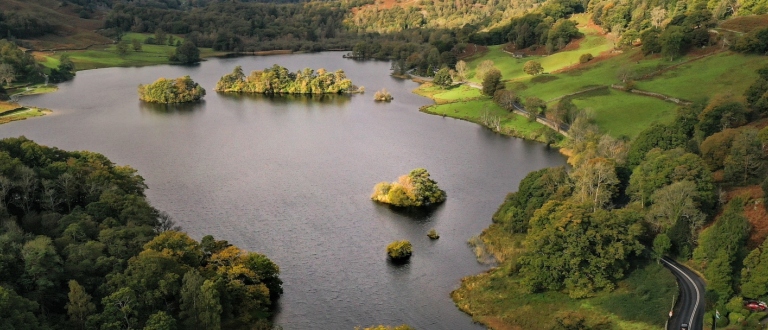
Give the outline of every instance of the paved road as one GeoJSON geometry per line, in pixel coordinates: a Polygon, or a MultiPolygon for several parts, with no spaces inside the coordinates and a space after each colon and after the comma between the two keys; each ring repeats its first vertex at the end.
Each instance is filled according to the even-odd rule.
{"type": "Polygon", "coordinates": [[[668,329],[673,330],[681,329],[681,324],[688,324],[690,330],[703,330],[703,319],[705,304],[705,286],[703,280],[696,274],[687,268],[670,259],[665,257],[662,262],[673,274],[677,279],[678,284],[680,291],[680,295],[675,307],[674,315],[669,321],[668,329]]]}

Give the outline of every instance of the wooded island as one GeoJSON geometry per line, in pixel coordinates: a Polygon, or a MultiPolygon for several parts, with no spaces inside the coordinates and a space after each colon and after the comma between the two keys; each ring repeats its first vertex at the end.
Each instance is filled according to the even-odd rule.
{"type": "Polygon", "coordinates": [[[329,72],[322,68],[315,71],[308,68],[292,73],[286,68],[276,64],[269,68],[259,71],[252,71],[250,75],[246,77],[241,66],[236,66],[232,73],[222,76],[214,89],[219,92],[235,92],[269,94],[339,94],[358,90],[352,84],[351,80],[347,78],[343,70],[338,70],[334,72],[329,72]]]}
{"type": "Polygon", "coordinates": [[[205,94],[205,90],[195,82],[188,76],[172,79],[160,78],[152,84],[144,85],[139,85],[138,89],[139,97],[142,101],[156,103],[163,103],[167,104],[174,103],[182,103],[200,101],[205,94]]]}

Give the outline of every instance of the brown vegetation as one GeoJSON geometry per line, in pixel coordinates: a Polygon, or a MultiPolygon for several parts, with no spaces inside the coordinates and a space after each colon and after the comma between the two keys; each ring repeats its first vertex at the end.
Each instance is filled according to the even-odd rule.
{"type": "Polygon", "coordinates": [[[756,248],[768,237],[768,214],[762,200],[763,192],[759,185],[752,185],[754,186],[738,187],[726,192],[726,199],[729,201],[736,197],[744,197],[747,201],[744,206],[743,213],[751,225],[750,234],[747,244],[749,250],[756,248]]]}
{"type": "Polygon", "coordinates": [[[88,19],[80,18],[76,12],[74,6],[61,6],[61,1],[49,0],[30,0],[26,1],[14,0],[2,0],[0,4],[0,11],[15,11],[25,13],[44,18],[49,23],[56,26],[57,33],[27,40],[35,49],[81,49],[96,44],[112,43],[112,40],[94,32],[104,26],[104,15],[98,12],[94,14],[94,18],[88,19]]]}
{"type": "Polygon", "coordinates": [[[746,33],[758,28],[768,27],[768,14],[763,15],[758,15],[742,16],[733,18],[726,21],[720,24],[720,27],[726,30],[730,30],[735,31],[742,32],[746,33]]]}

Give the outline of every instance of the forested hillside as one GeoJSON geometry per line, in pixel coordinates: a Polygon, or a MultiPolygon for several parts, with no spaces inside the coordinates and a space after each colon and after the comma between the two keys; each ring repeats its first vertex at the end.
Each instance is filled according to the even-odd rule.
{"type": "Polygon", "coordinates": [[[168,215],[155,209],[146,201],[144,180],[131,167],[115,165],[102,155],[91,152],[70,152],[42,146],[22,137],[0,140],[0,329],[214,329],[227,328],[270,329],[268,319],[272,304],[282,295],[282,283],[278,276],[280,268],[263,255],[241,249],[207,235],[198,242],[180,230],[168,215]]]}

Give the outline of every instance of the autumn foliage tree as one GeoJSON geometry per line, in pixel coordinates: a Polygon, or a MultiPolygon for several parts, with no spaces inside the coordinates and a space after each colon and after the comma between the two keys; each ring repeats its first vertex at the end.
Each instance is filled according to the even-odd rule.
{"type": "Polygon", "coordinates": [[[215,90],[221,92],[235,92],[269,94],[338,94],[346,92],[352,87],[352,82],[346,76],[343,70],[331,72],[321,68],[316,71],[308,68],[292,73],[283,67],[276,64],[269,68],[259,71],[253,71],[247,78],[240,66],[236,66],[232,73],[222,76],[216,85],[215,90]]]}
{"type": "Polygon", "coordinates": [[[540,74],[543,72],[543,68],[541,64],[540,63],[536,61],[530,60],[531,61],[527,61],[524,65],[523,70],[526,74],[532,75],[532,76],[540,74]]]}
{"type": "Polygon", "coordinates": [[[188,76],[172,79],[160,78],[152,84],[146,85],[139,85],[138,89],[139,97],[142,101],[154,103],[178,103],[193,102],[201,100],[205,95],[205,90],[188,76]]]}
{"type": "Polygon", "coordinates": [[[444,202],[446,198],[446,193],[438,187],[436,182],[430,178],[430,174],[423,168],[413,169],[408,175],[403,175],[395,182],[390,183],[386,182],[379,183],[375,186],[371,199],[375,201],[393,205],[400,207],[413,207],[430,206],[444,202]]]}

